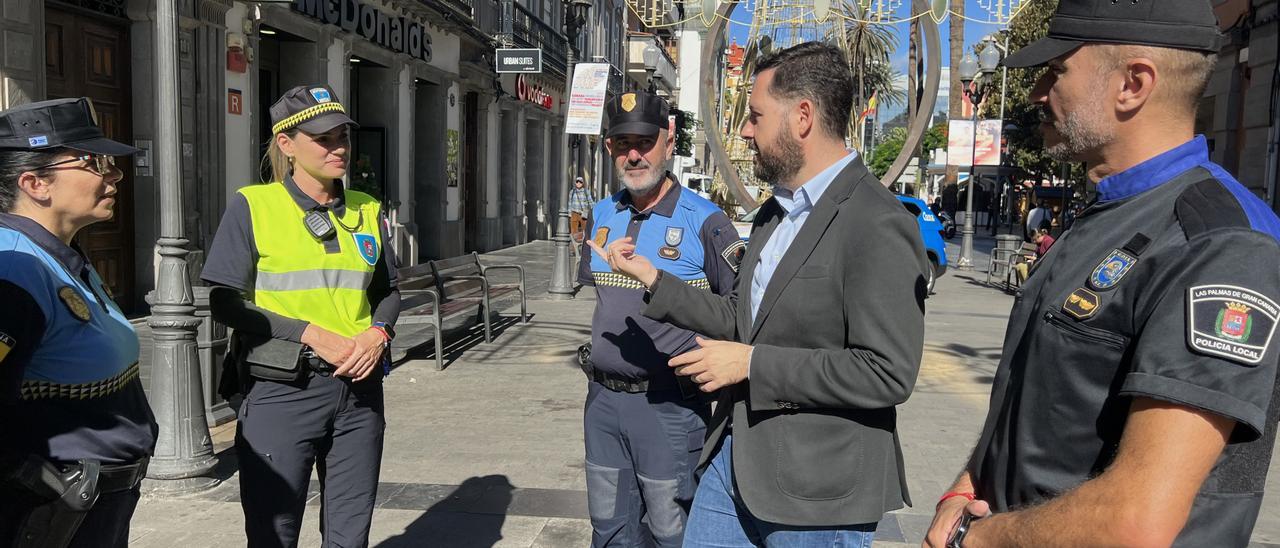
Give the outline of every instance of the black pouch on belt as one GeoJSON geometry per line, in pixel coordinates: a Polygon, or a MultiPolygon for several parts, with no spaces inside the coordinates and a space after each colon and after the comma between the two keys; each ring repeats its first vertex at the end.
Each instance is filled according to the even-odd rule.
{"type": "Polygon", "coordinates": [[[283,382],[294,382],[302,378],[306,371],[302,366],[300,357],[304,346],[300,343],[237,331],[232,338],[233,352],[244,365],[248,375],[256,379],[283,382]]]}

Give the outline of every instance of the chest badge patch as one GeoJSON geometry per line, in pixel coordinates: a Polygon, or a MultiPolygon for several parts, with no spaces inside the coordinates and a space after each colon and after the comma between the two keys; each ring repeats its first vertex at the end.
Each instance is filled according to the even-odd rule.
{"type": "Polygon", "coordinates": [[[375,266],[378,256],[377,249],[377,240],[373,235],[358,233],[352,233],[353,237],[361,257],[369,266],[375,266]]]}
{"type": "Polygon", "coordinates": [[[594,237],[594,241],[596,245],[602,248],[608,243],[609,227],[602,227],[597,230],[594,237]]]}
{"type": "Polygon", "coordinates": [[[1118,249],[1111,252],[1094,270],[1089,281],[1090,286],[1096,290],[1107,290],[1118,284],[1138,260],[1135,256],[1118,249]]]}
{"type": "Polygon", "coordinates": [[[69,286],[64,286],[58,290],[58,295],[60,299],[76,319],[87,322],[90,318],[90,311],[87,304],[79,292],[69,286]]]}
{"type": "Polygon", "coordinates": [[[678,248],[670,246],[664,246],[659,248],[658,253],[660,257],[670,260],[676,260],[680,258],[681,254],[678,248]]]}
{"type": "Polygon", "coordinates": [[[3,363],[4,359],[16,345],[16,341],[8,335],[0,331],[0,363],[3,363]]]}
{"type": "Polygon", "coordinates": [[[679,246],[683,238],[683,227],[667,227],[665,235],[665,242],[667,245],[672,247],[679,246]]]}
{"type": "Polygon", "coordinates": [[[1248,365],[1260,363],[1265,355],[1280,316],[1280,306],[1267,297],[1247,288],[1225,285],[1192,286],[1189,290],[1188,323],[1188,343],[1194,350],[1206,354],[1224,357],[1248,365]]]}
{"type": "Polygon", "coordinates": [[[1062,308],[1063,312],[1079,320],[1083,320],[1093,316],[1096,312],[1100,303],[1100,299],[1098,295],[1084,288],[1077,288],[1064,302],[1062,308]]]}

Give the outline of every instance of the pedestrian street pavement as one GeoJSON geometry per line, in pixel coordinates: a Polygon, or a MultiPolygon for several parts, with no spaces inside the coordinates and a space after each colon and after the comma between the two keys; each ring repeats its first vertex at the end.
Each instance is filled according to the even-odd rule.
{"type": "MultiPolygon", "coordinates": [[[[551,243],[541,241],[483,255],[484,263],[521,263],[529,274],[531,322],[518,323],[518,303],[511,299],[496,326],[494,343],[484,343],[480,326],[462,327],[446,339],[446,370],[434,371],[429,340],[419,332],[403,329],[398,340],[425,343],[410,350],[396,349],[397,366],[385,382],[387,421],[384,455],[370,545],[377,547],[586,547],[590,539],[583,464],[582,409],[587,383],[574,361],[576,347],[589,339],[594,292],[586,287],[571,301],[550,300],[545,291],[550,275],[551,243]]],[[[984,284],[985,257],[978,256],[979,273],[948,271],[927,303],[925,355],[913,397],[900,408],[899,424],[914,506],[888,514],[877,532],[876,547],[920,546],[938,496],[945,491],[964,462],[980,430],[1012,297],[984,284]]],[[[235,427],[227,425],[212,432],[220,463],[215,472],[223,483],[209,491],[180,496],[145,493],[132,524],[132,547],[221,548],[244,545],[234,451],[230,449],[235,427]]],[[[1256,547],[1280,543],[1280,501],[1268,494],[1254,537],[1256,547]]],[[[319,546],[318,486],[313,479],[299,546],[319,546]]],[[[979,237],[974,249],[990,249],[990,240],[979,237]]],[[[950,244],[948,254],[955,260],[959,248],[950,244]]]]}

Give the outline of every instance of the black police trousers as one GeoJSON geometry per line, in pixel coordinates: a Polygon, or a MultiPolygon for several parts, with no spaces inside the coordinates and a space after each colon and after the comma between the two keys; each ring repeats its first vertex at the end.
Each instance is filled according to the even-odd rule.
{"type": "Polygon", "coordinates": [[[377,371],[358,384],[345,377],[323,376],[313,372],[295,383],[255,380],[241,406],[236,441],[240,470],[240,493],[249,547],[290,547],[297,546],[313,465],[319,478],[320,528],[324,547],[367,547],[380,469],[385,422],[381,376],[377,371]]]}
{"type": "MultiPolygon", "coordinates": [[[[70,548],[126,548],[129,543],[129,529],[130,521],[140,497],[140,489],[136,487],[131,489],[101,494],[93,506],[85,515],[68,546],[70,548]]],[[[18,545],[18,538],[22,533],[18,528],[30,509],[10,500],[0,500],[0,546],[7,547],[18,545]]]]}

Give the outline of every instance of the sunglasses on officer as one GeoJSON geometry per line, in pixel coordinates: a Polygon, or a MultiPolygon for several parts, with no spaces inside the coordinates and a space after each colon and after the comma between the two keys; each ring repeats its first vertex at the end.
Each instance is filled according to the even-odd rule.
{"type": "MultiPolygon", "coordinates": [[[[87,166],[77,166],[91,171],[100,176],[107,177],[115,168],[115,163],[114,156],[99,154],[85,154],[37,167],[31,170],[36,171],[44,170],[80,161],[88,162],[87,166]]],[[[73,168],[63,168],[66,169],[75,169],[73,168]]]]}

